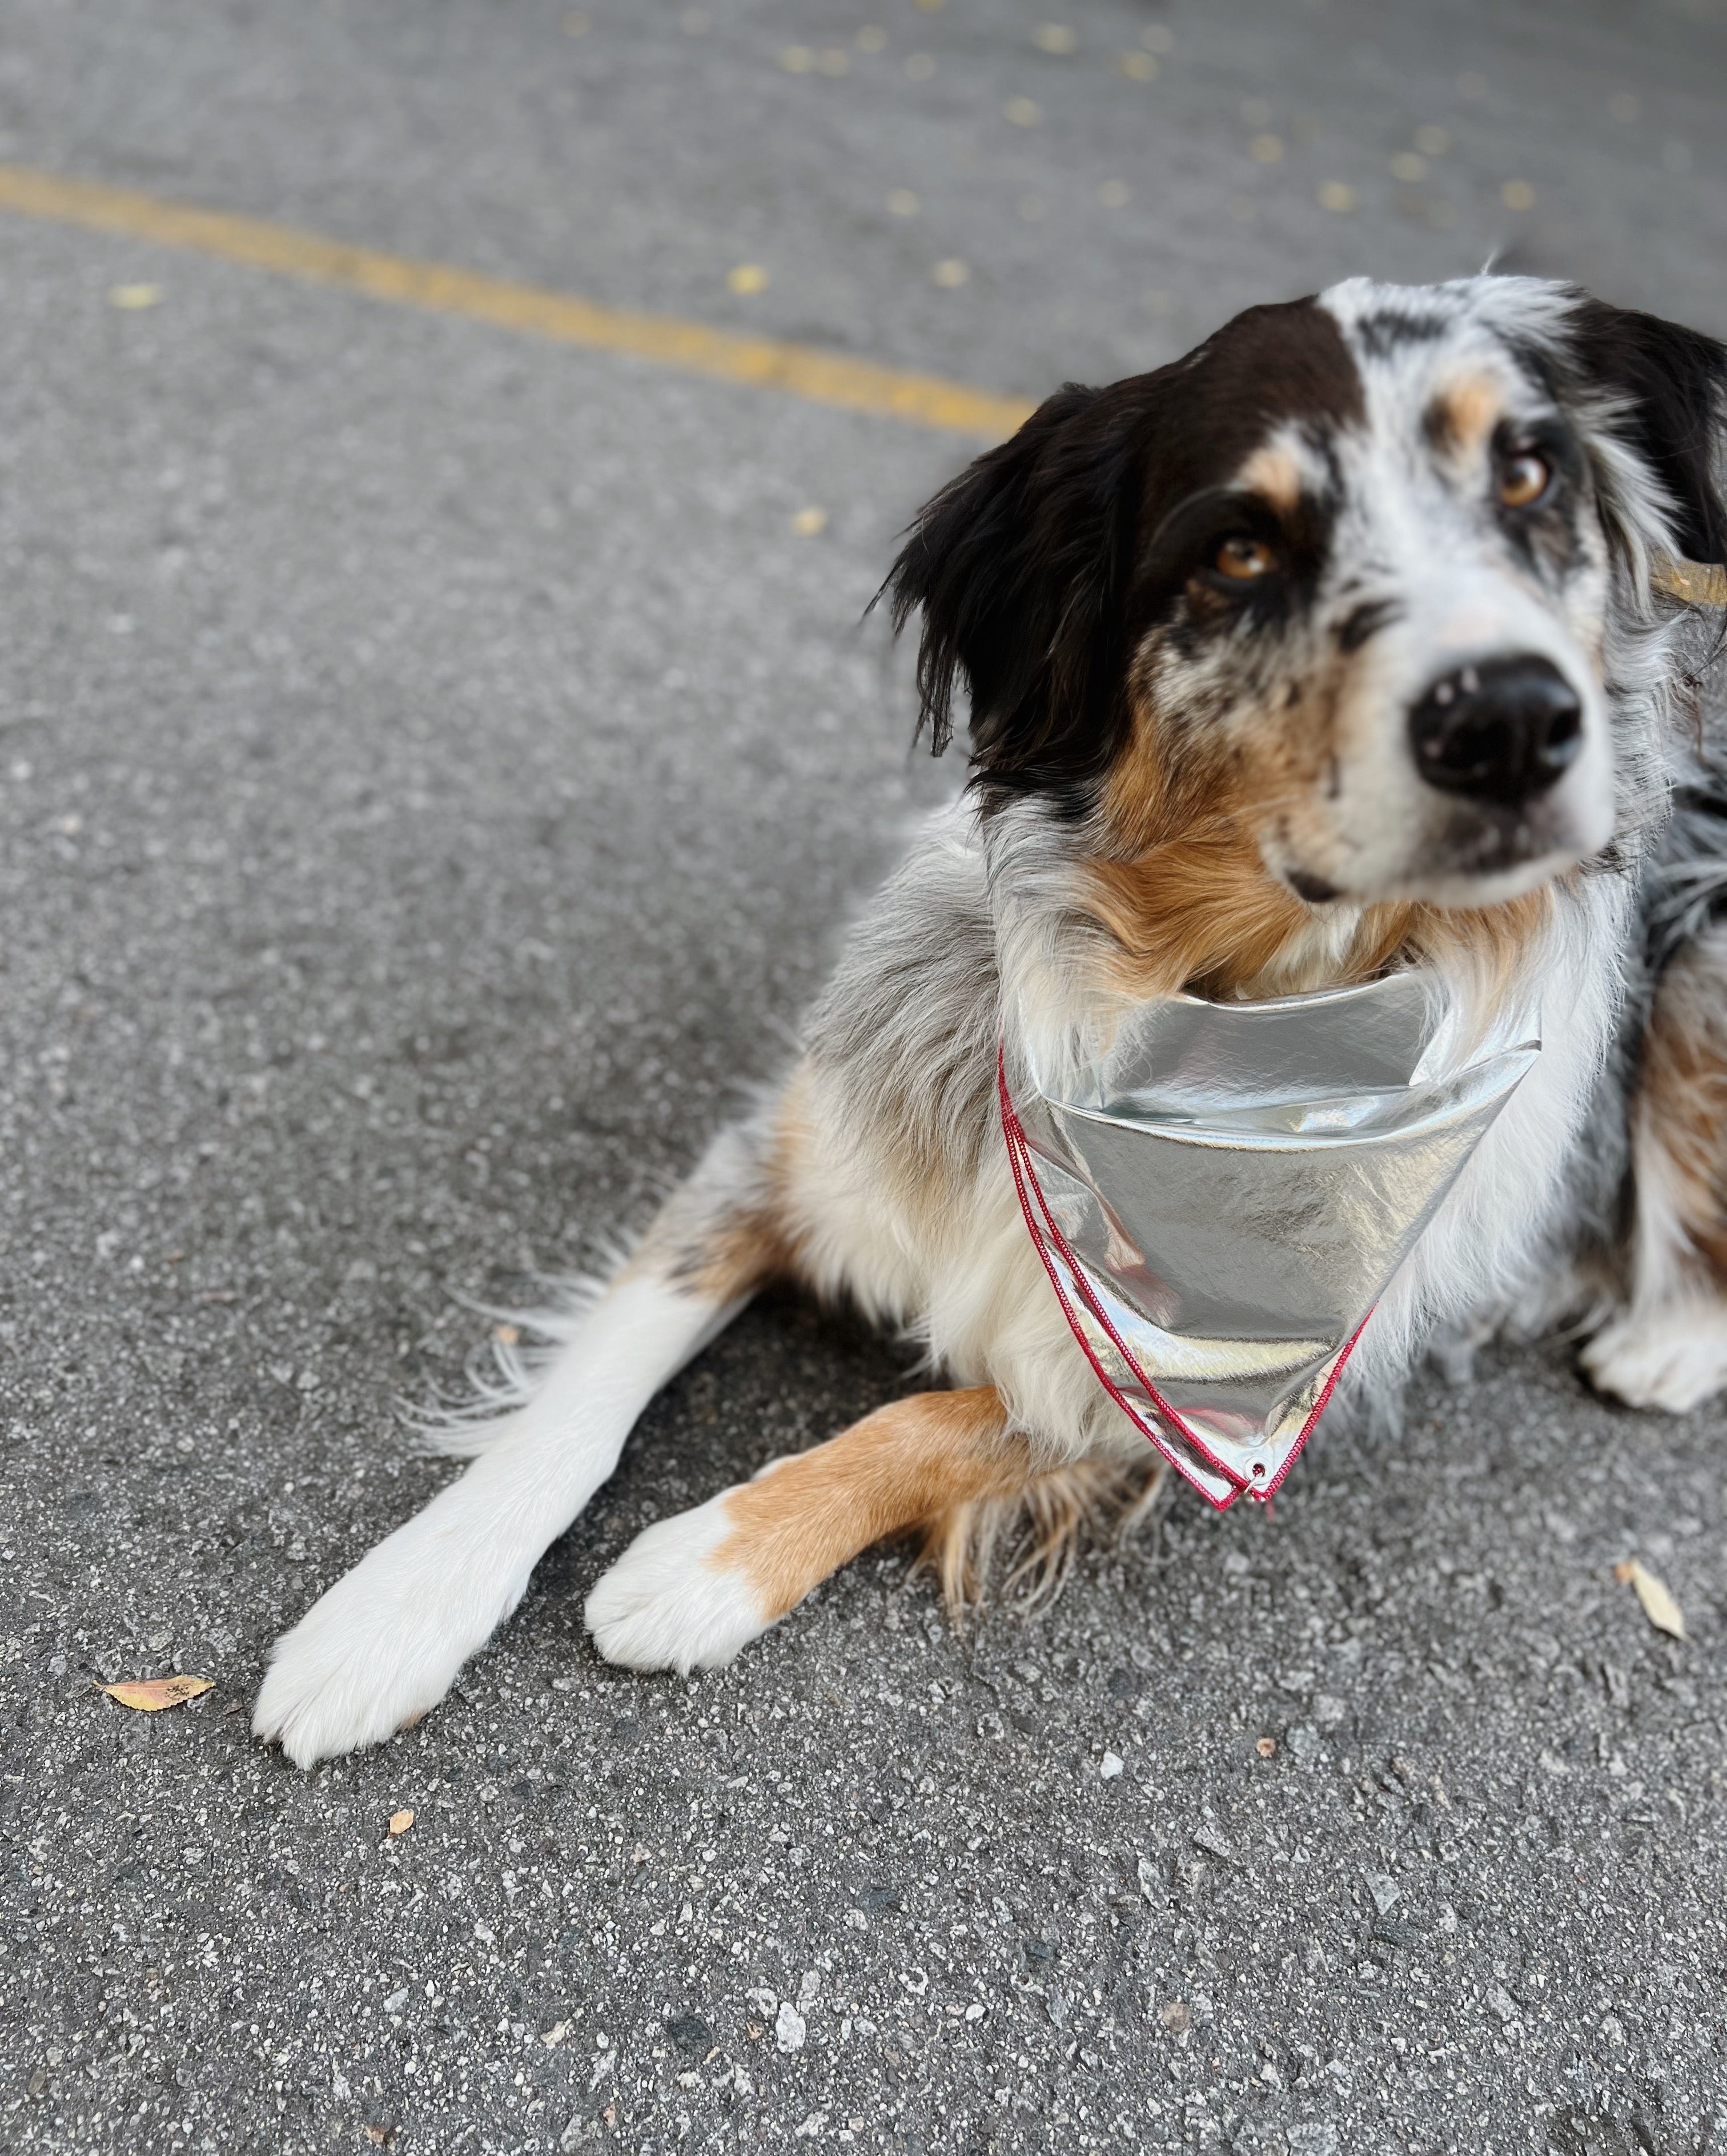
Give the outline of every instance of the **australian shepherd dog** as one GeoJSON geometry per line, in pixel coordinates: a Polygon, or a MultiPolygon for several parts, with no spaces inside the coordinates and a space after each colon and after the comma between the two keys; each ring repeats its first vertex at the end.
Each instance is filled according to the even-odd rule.
{"type": "Polygon", "coordinates": [[[1540,1000],[1545,1047],[1366,1323],[1344,1391],[1386,1398],[1434,1342],[1569,1320],[1594,1385],[1631,1404],[1683,1412],[1727,1383],[1727,788],[1706,678],[1719,647],[1727,348],[1707,336],[1542,280],[1490,275],[1424,289],[1352,280],[1309,300],[1248,310],[1177,362],[1104,388],[1066,387],[924,509],[884,586],[897,624],[920,617],[920,721],[940,752],[964,689],[972,775],[961,802],[934,816],[855,927],[778,1090],[713,1143],[612,1278],[574,1306],[540,1356],[507,1354],[489,1413],[448,1433],[467,1470],[335,1584],[273,1650],[254,1726],[301,1765],[382,1740],[428,1712],[523,1595],[536,1563],[610,1476],[643,1408],[768,1281],[792,1281],[914,1337],[936,1383],[645,1530],[591,1589],[585,1616],[600,1655],[625,1666],[689,1671],[727,1663],[836,1568],[886,1536],[919,1536],[951,1597],[963,1601],[1016,1532],[1046,1551],[1085,1517],[1144,1503],[1153,1455],[1098,1381],[1058,1306],[1016,1199],[997,1081],[1080,1068],[1145,998],[1263,998],[1428,968],[1484,1030],[1504,999],[1540,1000]]]}

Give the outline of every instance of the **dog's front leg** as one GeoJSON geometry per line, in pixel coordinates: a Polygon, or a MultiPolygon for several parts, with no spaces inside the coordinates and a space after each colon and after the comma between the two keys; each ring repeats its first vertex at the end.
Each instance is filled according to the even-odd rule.
{"type": "Polygon", "coordinates": [[[690,1670],[725,1665],[840,1565],[879,1540],[951,1514],[955,1508],[1023,1491],[1034,1474],[1026,1440],[1010,1430],[1004,1405],[992,1386],[918,1394],[889,1404],[826,1444],[769,1464],[753,1480],[645,1529],[590,1592],[585,1617],[602,1656],[633,1668],[690,1670]]]}
{"type": "Polygon", "coordinates": [[[774,1128],[770,1122],[722,1137],[689,1183],[671,1200],[636,1256],[597,1306],[582,1317],[527,1403],[475,1433],[475,1457],[466,1472],[342,1578],[276,1645],[255,1708],[254,1731],[301,1766],[383,1740],[438,1704],[459,1670],[521,1599],[536,1563],[613,1471],[631,1427],[658,1390],[725,1324],[782,1260],[771,1208],[766,1200],[774,1128]]]}

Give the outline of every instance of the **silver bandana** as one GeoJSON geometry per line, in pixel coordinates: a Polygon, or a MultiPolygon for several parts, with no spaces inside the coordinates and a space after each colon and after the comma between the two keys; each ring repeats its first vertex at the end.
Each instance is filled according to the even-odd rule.
{"type": "Polygon", "coordinates": [[[1066,1087],[1045,1086],[1036,1070],[1017,1107],[1002,1070],[1003,1130],[1027,1224],[1072,1328],[1105,1389],[1166,1460],[1218,1507],[1275,1491],[1316,1422],[1371,1309],[1540,1050],[1537,1018],[1527,1009],[1506,1017],[1484,1041],[1460,1044],[1457,1014],[1431,975],[1404,972],[1363,986],[1250,1004],[1219,1004],[1182,995],[1137,1009],[1107,1055],[1066,1087]]]}

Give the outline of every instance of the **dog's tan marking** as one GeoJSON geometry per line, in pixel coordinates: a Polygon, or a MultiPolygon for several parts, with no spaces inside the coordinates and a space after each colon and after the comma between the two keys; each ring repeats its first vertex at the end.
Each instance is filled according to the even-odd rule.
{"type": "Polygon", "coordinates": [[[1328,919],[1266,871],[1256,829],[1279,802],[1299,803],[1322,787],[1330,740],[1330,699],[1309,696],[1293,732],[1263,714],[1249,747],[1232,757],[1162,754],[1150,683],[1138,681],[1134,740],[1105,778],[1099,803],[1106,850],[1082,865],[1079,903],[1109,933],[1103,984],[1112,993],[1137,998],[1188,988],[1212,996],[1276,993],[1366,981],[1399,961],[1466,962],[1489,1001],[1507,988],[1531,941],[1552,918],[1550,888],[1484,909],[1448,909],[1394,900],[1338,912],[1328,935],[1315,932],[1328,919]]]}
{"type": "Polygon", "coordinates": [[[1425,419],[1428,436],[1436,446],[1463,459],[1471,457],[1484,446],[1504,411],[1504,389],[1490,376],[1473,372],[1456,376],[1441,386],[1430,403],[1425,419]]]}
{"type": "Polygon", "coordinates": [[[1130,740],[1104,775],[1099,798],[1099,821],[1111,858],[1129,861],[1180,828],[1185,811],[1197,811],[1204,800],[1206,787],[1219,783],[1216,771],[1200,771],[1197,758],[1190,759],[1185,768],[1181,758],[1166,758],[1158,740],[1151,692],[1145,682],[1133,684],[1134,717],[1130,740]]]}
{"type": "MultiPolygon", "coordinates": [[[[1314,911],[1268,873],[1242,803],[1299,796],[1320,784],[1327,730],[1316,723],[1298,759],[1267,722],[1249,773],[1240,757],[1232,762],[1189,754],[1167,759],[1161,753],[1154,709],[1142,690],[1132,745],[1105,781],[1101,805],[1108,852],[1084,865],[1080,902],[1108,932],[1112,948],[1104,967],[1104,985],[1115,994],[1140,998],[1192,987],[1212,994],[1229,994],[1277,971],[1279,961],[1311,937],[1314,911]]],[[[1338,960],[1335,949],[1325,955],[1326,973],[1338,960]]],[[[1368,936],[1376,950],[1384,937],[1368,936]]]]}
{"type": "Polygon", "coordinates": [[[1263,445],[1250,455],[1238,473],[1237,484],[1243,490],[1258,494],[1282,515],[1290,515],[1299,507],[1304,479],[1300,459],[1288,444],[1275,441],[1263,445]]]}
{"type": "Polygon", "coordinates": [[[1197,825],[1181,837],[1155,846],[1133,862],[1096,861],[1089,868],[1089,908],[1109,932],[1117,949],[1106,969],[1111,987],[1120,994],[1147,998],[1203,983],[1212,993],[1223,993],[1266,970],[1283,947],[1298,939],[1310,917],[1309,908],[1267,875],[1249,836],[1219,819],[1197,825]]]}
{"type": "Polygon", "coordinates": [[[800,1240],[792,1225],[789,1195],[813,1142],[806,1073],[801,1065],[787,1083],[776,1107],[771,1143],[764,1166],[762,1194],[756,1204],[724,1222],[713,1235],[708,1252],[691,1277],[700,1293],[728,1298],[797,1273],[800,1240]]]}
{"type": "Polygon", "coordinates": [[[1666,1209],[1689,1248],[1683,1255],[1727,1286],[1727,1010],[1719,952],[1696,946],[1671,963],[1663,975],[1642,1044],[1642,1064],[1633,1113],[1633,1152],[1639,1181],[1658,1188],[1666,1209]]]}
{"type": "Polygon", "coordinates": [[[766,1620],[782,1617],[838,1566],[879,1541],[966,1504],[1021,1492],[1032,1476],[1026,1440],[1008,1432],[1006,1410],[993,1386],[915,1395],[881,1409],[831,1441],[796,1456],[726,1496],[724,1507],[732,1530],[706,1560],[715,1568],[745,1575],[766,1620]]]}
{"type": "Polygon", "coordinates": [[[718,1194],[692,1183],[673,1194],[618,1276],[623,1281],[646,1273],[667,1278],[679,1288],[722,1303],[748,1296],[772,1281],[797,1276],[802,1240],[794,1224],[790,1195],[813,1142],[807,1069],[797,1066],[774,1105],[767,1142],[746,1188],[718,1194]]]}
{"type": "Polygon", "coordinates": [[[1477,976],[1484,1008],[1506,992],[1532,940],[1544,933],[1551,916],[1552,896],[1546,887],[1507,902],[1480,909],[1448,909],[1406,901],[1386,901],[1361,908],[1329,946],[1314,944],[1314,911],[1267,874],[1252,835],[1227,818],[1203,820],[1132,861],[1095,860],[1088,865],[1084,904],[1109,932],[1114,947],[1104,968],[1107,986],[1118,994],[1140,998],[1189,988],[1211,996],[1295,992],[1304,986],[1341,986],[1370,979],[1396,963],[1428,960],[1477,976]],[[1314,964],[1324,978],[1304,978],[1314,964]]]}
{"type": "Polygon", "coordinates": [[[715,1232],[696,1262],[676,1276],[703,1297],[727,1302],[789,1275],[793,1270],[793,1252],[772,1209],[764,1206],[726,1219],[715,1232]]]}
{"type": "MultiPolygon", "coordinates": [[[[1099,803],[1105,853],[1114,860],[1132,863],[1154,846],[1227,828],[1243,834],[1282,809],[1291,814],[1323,793],[1335,764],[1340,690],[1347,670],[1337,665],[1318,669],[1295,700],[1266,690],[1255,701],[1233,704],[1227,724],[1192,731],[1177,713],[1167,718],[1161,708],[1156,649],[1148,648],[1140,655],[1130,682],[1134,712],[1131,739],[1104,777],[1099,803]]],[[[1243,835],[1238,843],[1257,861],[1255,842],[1243,835]]]]}

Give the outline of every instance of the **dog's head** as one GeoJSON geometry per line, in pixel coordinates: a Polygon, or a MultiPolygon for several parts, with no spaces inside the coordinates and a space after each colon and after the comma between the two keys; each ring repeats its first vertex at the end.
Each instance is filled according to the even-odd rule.
{"type": "Polygon", "coordinates": [[[940,749],[960,675],[970,690],[973,762],[988,799],[1038,794],[1120,860],[1201,826],[1231,832],[1265,882],[1310,906],[1400,899],[1479,908],[1517,896],[1606,846],[1615,831],[1615,665],[1627,626],[1648,617],[1650,557],[1665,552],[1714,562],[1727,550],[1719,460],[1727,349],[1703,336],[1533,279],[1485,277],[1428,289],[1350,281],[1313,300],[1249,310],[1176,364],[1099,391],[1066,388],[925,511],[889,578],[898,622],[920,608],[923,715],[940,749]]]}

